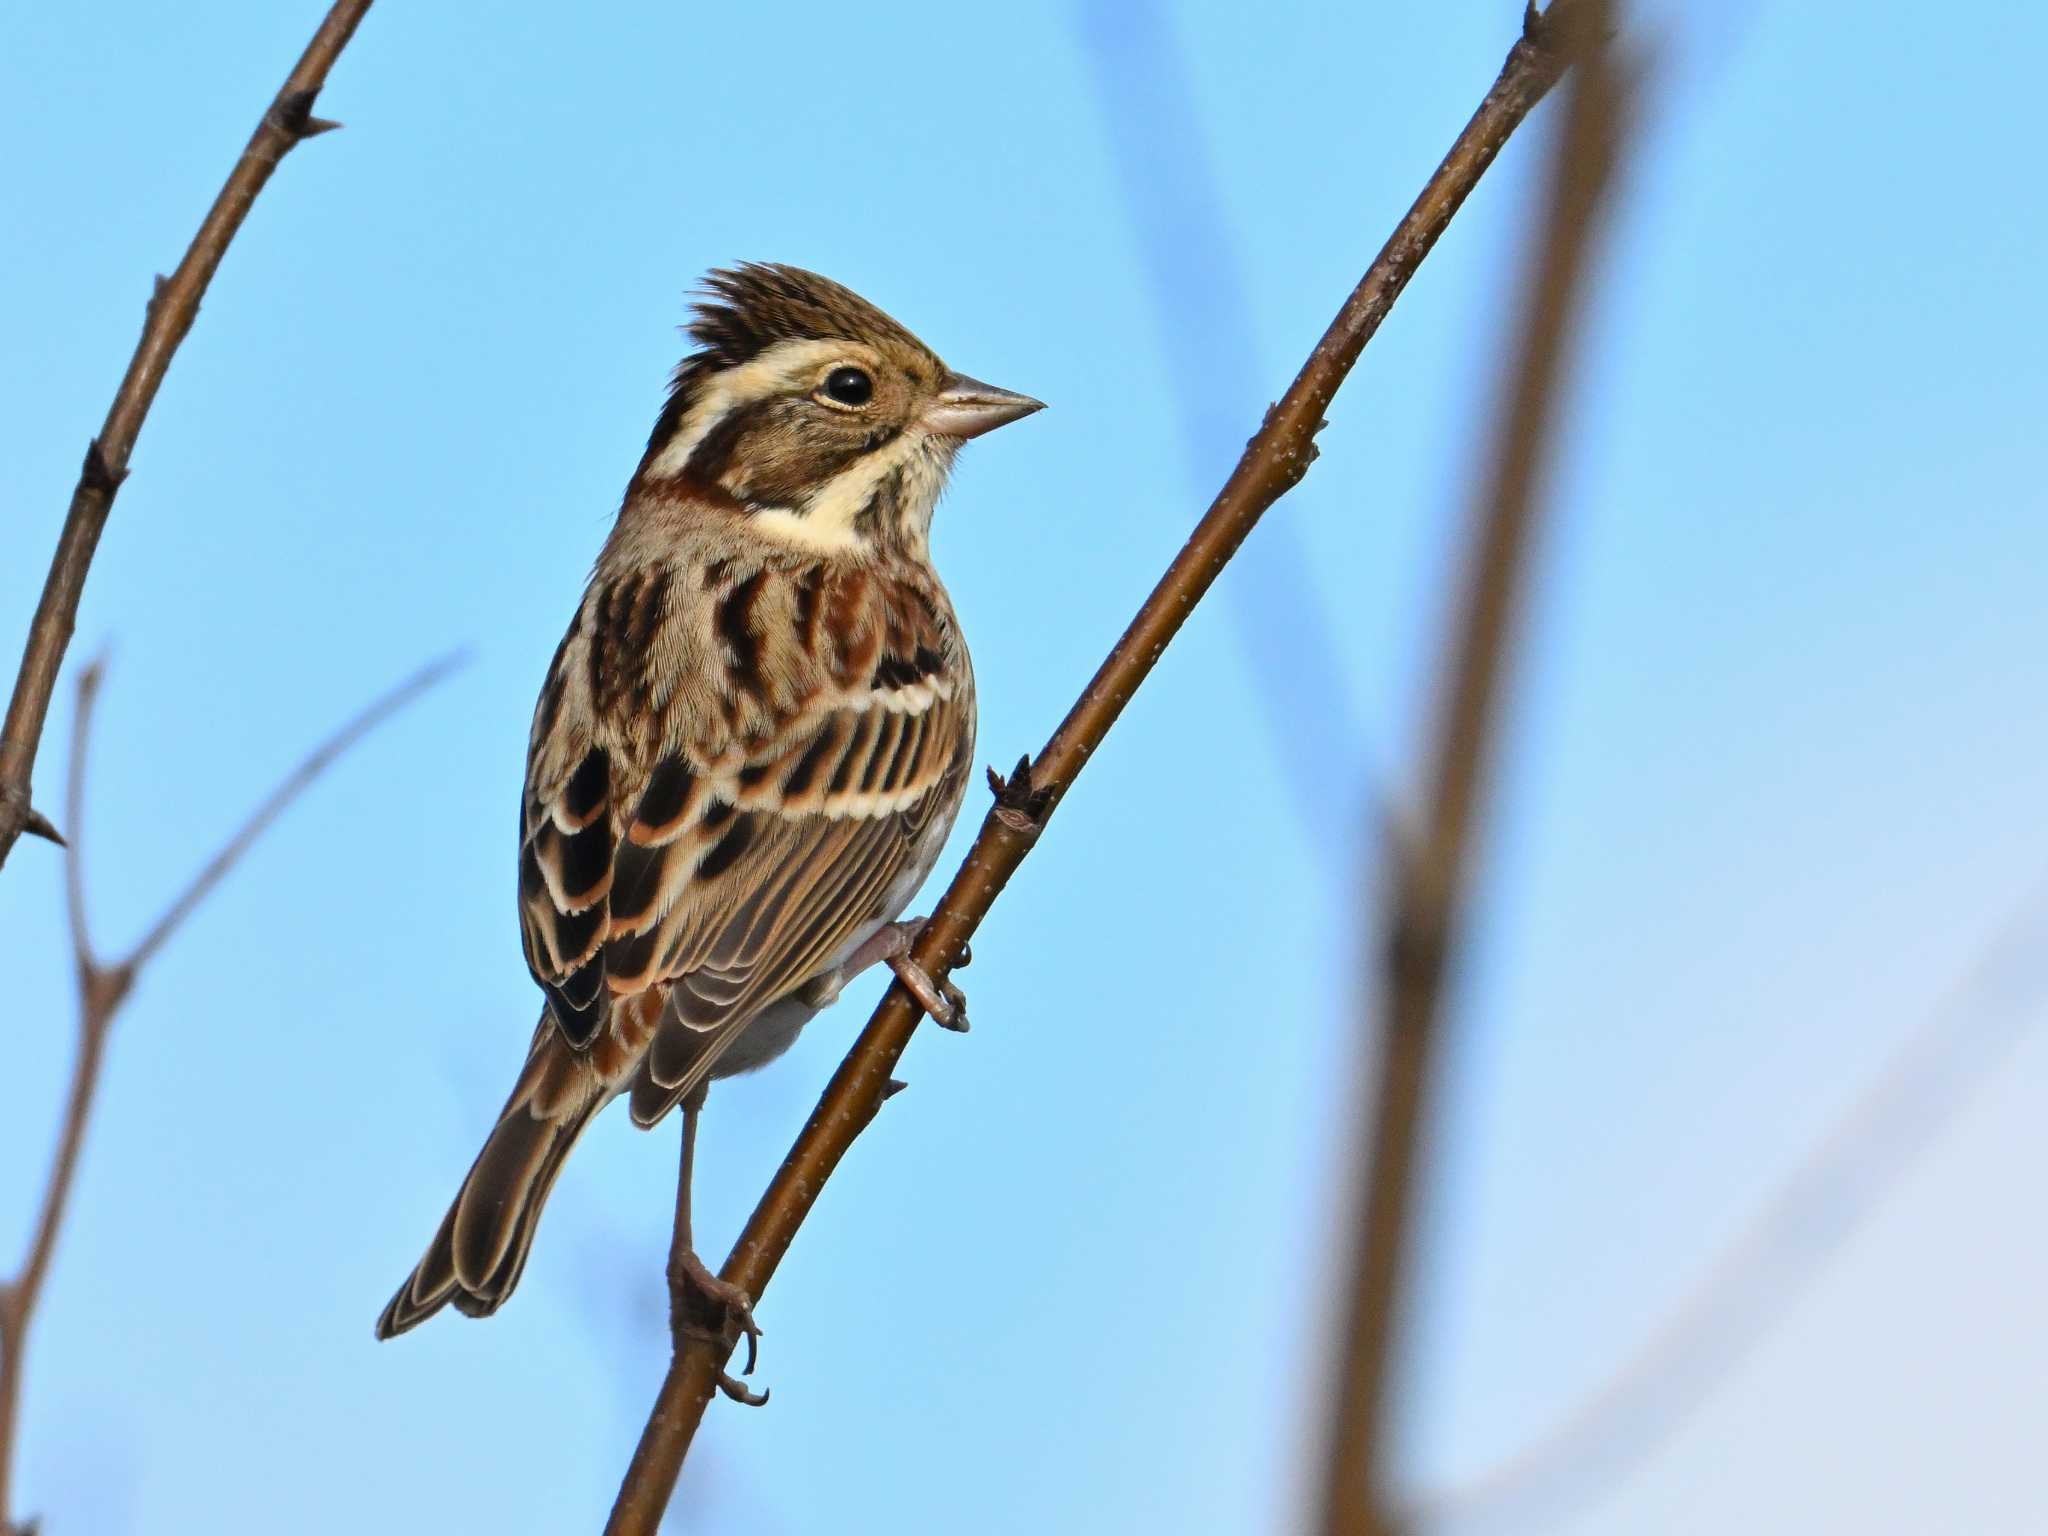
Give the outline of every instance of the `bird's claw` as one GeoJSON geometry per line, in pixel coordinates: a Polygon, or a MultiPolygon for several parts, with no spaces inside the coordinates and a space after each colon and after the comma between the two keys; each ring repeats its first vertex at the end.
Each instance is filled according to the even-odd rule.
{"type": "Polygon", "coordinates": [[[966,1014],[966,998],[961,989],[950,981],[936,982],[922,966],[905,954],[892,958],[887,962],[897,977],[935,1023],[950,1030],[966,1032],[969,1026],[966,1014]]]}
{"type": "MultiPolygon", "coordinates": [[[[716,1311],[717,1324],[692,1316],[682,1329],[689,1336],[729,1346],[744,1337],[748,1351],[742,1375],[752,1375],[758,1361],[758,1343],[763,1331],[753,1316],[751,1299],[745,1290],[715,1275],[693,1251],[682,1259],[680,1279],[707,1305],[703,1310],[716,1311]]],[[[769,1391],[755,1392],[720,1367],[716,1385],[728,1398],[748,1406],[762,1406],[768,1401],[769,1391]]]]}
{"type": "Polygon", "coordinates": [[[757,1392],[721,1368],[716,1375],[716,1387],[730,1399],[744,1406],[755,1407],[765,1406],[770,1400],[771,1390],[764,1388],[757,1392]]]}

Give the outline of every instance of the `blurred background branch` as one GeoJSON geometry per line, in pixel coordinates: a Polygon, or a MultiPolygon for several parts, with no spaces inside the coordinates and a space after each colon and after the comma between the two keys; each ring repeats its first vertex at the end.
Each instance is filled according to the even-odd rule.
{"type": "MultiPolygon", "coordinates": [[[[1573,32],[1595,8],[1581,0],[1558,0],[1547,13],[1528,12],[1522,33],[1481,105],[1254,436],[1218,496],[1038,758],[1022,760],[1006,781],[991,773],[997,799],[972,847],[917,940],[912,956],[936,979],[942,980],[1044,828],[1047,819],[1180,628],[1267,509],[1300,481],[1316,455],[1315,438],[1334,395],[1419,265],[1508,139],[1566,69],[1573,32]]],[[[880,1107],[920,1015],[905,988],[894,983],[842,1064],[735,1244],[720,1275],[758,1301],[834,1169],[880,1107]]],[[[733,1344],[681,1334],[606,1528],[610,1536],[649,1536],[656,1528],[733,1344]]]]}
{"type": "Polygon", "coordinates": [[[1447,979],[1454,968],[1483,797],[1496,746],[1500,699],[1510,666],[1531,549],[1542,523],[1545,484],[1568,360],[1626,108],[1608,40],[1615,19],[1611,0],[1528,13],[1529,34],[1576,61],[1545,220],[1523,308],[1517,362],[1502,404],[1490,473],[1472,510],[1466,586],[1447,619],[1440,710],[1416,841],[1385,847],[1384,928],[1375,951],[1377,1071],[1362,1091],[1358,1121],[1368,1150],[1349,1231],[1351,1287],[1341,1328],[1318,1529],[1330,1536],[1382,1536],[1401,1528],[1389,1494],[1389,1442],[1396,1406],[1395,1348],[1409,1299],[1404,1292],[1421,1160],[1419,1147],[1437,1051],[1447,979]]]}
{"type": "Polygon", "coordinates": [[[1534,1443],[1475,1479],[1415,1502],[1401,1522],[1404,1528],[1449,1532],[1522,1532],[1549,1526],[1624,1479],[1676,1437],[1696,1410],[1747,1356],[1880,1202],[1968,1104],[1970,1096],[2041,1021],[2048,950],[2048,879],[2043,879],[1901,1047],[1873,1083],[1624,1363],[1534,1443]]]}
{"type": "Polygon", "coordinates": [[[109,1031],[140,973],[278,816],[335,760],[463,663],[459,653],[431,662],[374,701],[311,751],[253,812],[176,897],[124,958],[111,962],[100,958],[91,942],[83,868],[85,778],[92,714],[104,673],[104,661],[95,661],[79,675],[67,779],[65,895],[78,993],[78,1041],[57,1142],[21,1270],[0,1286],[0,1531],[33,1530],[33,1525],[10,1525],[11,1476],[19,1425],[26,1341],[49,1270],[77,1172],[81,1150],[95,1100],[109,1031]]]}
{"type": "Polygon", "coordinates": [[[59,673],[73,632],[87,574],[140,432],[174,355],[196,319],[202,299],[230,244],[283,156],[303,140],[341,125],[310,115],[334,62],[355,31],[372,0],[336,0],[251,136],[174,272],[156,279],[139,340],[98,434],[89,443],[47,578],[33,617],[13,694],[0,727],[0,866],[24,830],[60,842],[58,831],[32,804],[33,766],[59,673]]]}
{"type": "MultiPolygon", "coordinates": [[[[1093,69],[1095,91],[1153,305],[1163,362],[1162,393],[1172,401],[1190,488],[1198,493],[1227,473],[1248,412],[1257,408],[1260,382],[1270,376],[1259,360],[1251,301],[1171,13],[1152,0],[1083,0],[1076,10],[1077,30],[1093,69]]],[[[1373,779],[1342,658],[1347,654],[1314,578],[1297,517],[1271,522],[1236,555],[1225,596],[1273,752],[1291,792],[1291,803],[1307,844],[1324,858],[1331,884],[1348,888],[1352,850],[1330,836],[1330,809],[1352,802],[1361,778],[1373,779]]]]}
{"type": "MultiPolygon", "coordinates": [[[[1130,5],[705,8],[633,0],[586,14],[390,6],[312,107],[351,131],[258,200],[148,416],[114,549],[89,572],[34,788],[61,832],[70,705],[95,630],[134,634],[91,740],[89,916],[110,961],[123,954],[304,748],[457,634],[490,632],[493,658],[395,720],[296,805],[158,952],[119,1018],[31,1337],[6,1513],[42,1512],[44,1532],[356,1530],[587,1530],[663,1377],[672,1157],[614,1119],[572,1161],[517,1308],[392,1357],[361,1323],[448,1194],[418,1170],[468,1158],[532,1013],[504,903],[503,825],[537,680],[676,349],[668,324],[692,275],[740,255],[784,257],[842,278],[1055,409],[973,454],[939,522],[944,573],[985,667],[983,738],[1017,756],[1067,710],[1369,255],[1493,79],[1521,6],[1130,5]],[[1172,304],[1220,359],[1191,378],[1172,304]],[[908,133],[884,86],[957,131],[908,133]]],[[[2048,199],[2028,198],[2048,8],[1997,3],[1924,11],[1637,0],[1627,35],[1656,58],[1577,357],[1432,1077],[1389,1436],[1400,1521],[1433,1536],[1628,1536],[1683,1531],[2024,1532],[2039,1522],[2048,1250],[2036,1186],[2048,1152],[2048,910],[2009,928],[1989,971],[1956,988],[2048,862],[2040,799],[2048,498],[2032,446],[2048,378],[2048,199]]],[[[979,1035],[902,1061],[913,1086],[838,1170],[766,1300],[772,1409],[707,1414],[667,1523],[691,1531],[1282,1531],[1313,1523],[1353,1146],[1368,830],[1352,775],[1277,740],[1238,606],[1275,534],[1298,533],[1338,648],[1344,704],[1414,825],[1440,656],[1562,112],[1520,129],[1331,410],[1322,459],[1174,643],[977,939],[979,1035]],[[1308,839],[1300,797],[1318,767],[1343,779],[1308,839]]],[[[29,6],[0,54],[0,282],[13,535],[0,558],[1,661],[19,663],[89,437],[136,345],[151,264],[168,274],[329,1],[229,7],[29,6]]],[[[20,1266],[40,1211],[78,1043],[62,868],[0,878],[11,1009],[0,1154],[0,1282],[20,1266]]],[[[704,1127],[701,1231],[728,1248],[888,979],[874,976],[776,1072],[731,1081],[704,1127]]]]}

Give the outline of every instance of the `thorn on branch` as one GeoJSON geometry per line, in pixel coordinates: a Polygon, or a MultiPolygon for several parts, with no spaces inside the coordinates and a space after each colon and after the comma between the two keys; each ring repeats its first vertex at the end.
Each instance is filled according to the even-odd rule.
{"type": "Polygon", "coordinates": [[[108,462],[99,440],[96,436],[89,441],[81,471],[80,488],[92,494],[109,497],[113,496],[127,476],[125,468],[117,472],[108,462]]]}
{"type": "Polygon", "coordinates": [[[42,838],[60,847],[67,846],[64,838],[52,822],[44,815],[31,806],[26,809],[22,826],[23,831],[42,838]]]}
{"type": "Polygon", "coordinates": [[[907,1081],[891,1077],[885,1083],[880,1096],[881,1101],[885,1102],[908,1087],[907,1081]]]}
{"type": "Polygon", "coordinates": [[[311,109],[317,97],[317,91],[308,89],[283,92],[273,104],[269,116],[272,125],[295,143],[342,127],[340,122],[312,116],[311,109]]]}
{"type": "MultiPolygon", "coordinates": [[[[25,783],[0,783],[0,823],[27,831],[32,821],[41,819],[31,805],[29,788],[25,783]]],[[[4,1536],[4,1528],[0,1528],[0,1536],[4,1536]]]]}

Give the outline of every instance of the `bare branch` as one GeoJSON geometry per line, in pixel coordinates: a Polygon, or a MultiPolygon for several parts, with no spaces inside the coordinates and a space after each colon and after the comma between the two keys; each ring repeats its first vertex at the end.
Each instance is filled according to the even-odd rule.
{"type": "Polygon", "coordinates": [[[1385,930],[1377,956],[1380,1059],[1361,1095],[1361,1121],[1369,1158],[1350,1220],[1352,1285],[1333,1390],[1330,1437],[1316,1528],[1330,1536],[1382,1536],[1399,1528],[1388,1494],[1388,1426],[1393,1417],[1393,1350],[1402,1318],[1418,1154],[1447,976],[1458,941],[1482,796],[1495,745],[1498,707],[1525,581],[1528,552],[1542,520],[1542,489],[1566,359],[1619,134],[1621,88],[1606,43],[1614,10],[1609,0],[1594,0],[1571,15],[1527,13],[1528,27],[1558,32],[1551,43],[1578,56],[1564,134],[1557,149],[1547,225],[1524,304],[1519,360],[1501,410],[1492,469],[1472,510],[1471,563],[1444,642],[1443,694],[1417,841],[1387,850],[1385,930]]]}
{"type": "Polygon", "coordinates": [[[146,963],[282,812],[328,766],[386,720],[468,662],[467,652],[457,651],[430,662],[361,711],[318,746],[264,800],[160,916],[136,946],[127,963],[136,969],[146,963]]]}
{"type": "Polygon", "coordinates": [[[83,885],[83,803],[91,720],[105,672],[104,655],[91,662],[77,677],[67,782],[66,815],[74,830],[63,862],[67,914],[76,966],[81,978],[98,968],[91,941],[83,885]]]}
{"type": "MultiPolygon", "coordinates": [[[[1240,437],[1239,389],[1218,386],[1220,380],[1237,380],[1246,396],[1259,385],[1251,299],[1225,213],[1225,201],[1209,156],[1172,9],[1158,0],[1087,0],[1075,9],[1076,30],[1093,63],[1094,89],[1155,310],[1165,365],[1162,387],[1175,406],[1186,462],[1197,485],[1210,483],[1240,437]]],[[[1220,599],[1229,605],[1277,760],[1291,794],[1291,806],[1330,879],[1350,885],[1352,849],[1329,836],[1328,810],[1350,794],[1367,759],[1364,728],[1354,715],[1338,630],[1318,587],[1301,527],[1290,518],[1272,523],[1236,557],[1237,571],[1220,599]]]]}
{"type": "Polygon", "coordinates": [[[375,701],[305,757],[170,906],[128,956],[110,965],[96,959],[88,929],[83,867],[84,789],[92,713],[105,668],[96,660],[79,675],[73,724],[66,813],[73,832],[65,857],[66,906],[77,973],[79,1042],[55,1152],[25,1260],[18,1275],[0,1286],[0,1532],[9,1532],[10,1482],[20,1405],[26,1337],[49,1268],[78,1167],[80,1151],[95,1100],[107,1035],[139,972],[201,900],[213,890],[269,825],[342,753],[462,663],[459,653],[429,664],[375,701]]]}
{"type": "MultiPolygon", "coordinates": [[[[940,981],[1041,833],[1050,814],[1193,609],[1265,511],[1302,478],[1316,454],[1314,439],[1331,399],[1416,269],[1517,126],[1562,74],[1570,57],[1561,37],[1563,20],[1587,12],[1586,0],[1556,0],[1547,20],[1533,18],[1478,110],[1346,302],[1279,403],[1272,407],[1221,492],[1036,761],[1026,759],[999,785],[997,802],[913,948],[913,959],[940,981]]],[[[901,982],[892,985],[829,1086],[728,1256],[720,1277],[758,1299],[832,1172],[875,1114],[921,1015],[901,982]]],[[[649,1536],[656,1530],[693,1437],[731,1348],[717,1341],[690,1337],[677,1347],[606,1527],[611,1536],[649,1536]]]]}
{"type": "Polygon", "coordinates": [[[308,114],[337,57],[352,36],[372,0],[336,0],[253,134],[173,274],[156,279],[138,343],[97,437],[90,442],[31,627],[15,686],[0,732],[0,866],[25,829],[61,842],[54,827],[31,804],[31,781],[35,758],[64,654],[72,636],[86,576],[141,428],[174,355],[196,318],[202,297],[251,207],[284,155],[301,140],[335,126],[308,114]]]}

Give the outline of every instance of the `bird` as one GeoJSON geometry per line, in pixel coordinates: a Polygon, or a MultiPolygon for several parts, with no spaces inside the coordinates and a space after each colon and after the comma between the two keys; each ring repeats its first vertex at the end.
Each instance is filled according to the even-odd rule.
{"type": "Polygon", "coordinates": [[[626,1095],[634,1123],[650,1129],[682,1105],[683,1153],[677,1244],[687,1281],[712,1303],[720,1324],[758,1336],[747,1296],[715,1277],[695,1254],[686,1214],[696,1122],[708,1081],[766,1065],[865,967],[887,963],[937,1023],[965,1027],[964,998],[908,956],[920,922],[898,920],[934,864],[960,809],[972,766],[977,716],[973,666],[951,601],[930,559],[931,518],[962,443],[1042,409],[1042,402],[953,371],[906,327],[838,282],[790,265],[748,262],[708,274],[686,329],[691,340],[542,688],[532,721],[519,820],[518,909],[525,959],[544,1000],[522,1071],[427,1251],[377,1320],[380,1339],[407,1332],[447,1305],[477,1318],[496,1312],[517,1286],[548,1194],[581,1132],[612,1099],[626,1095]]]}

